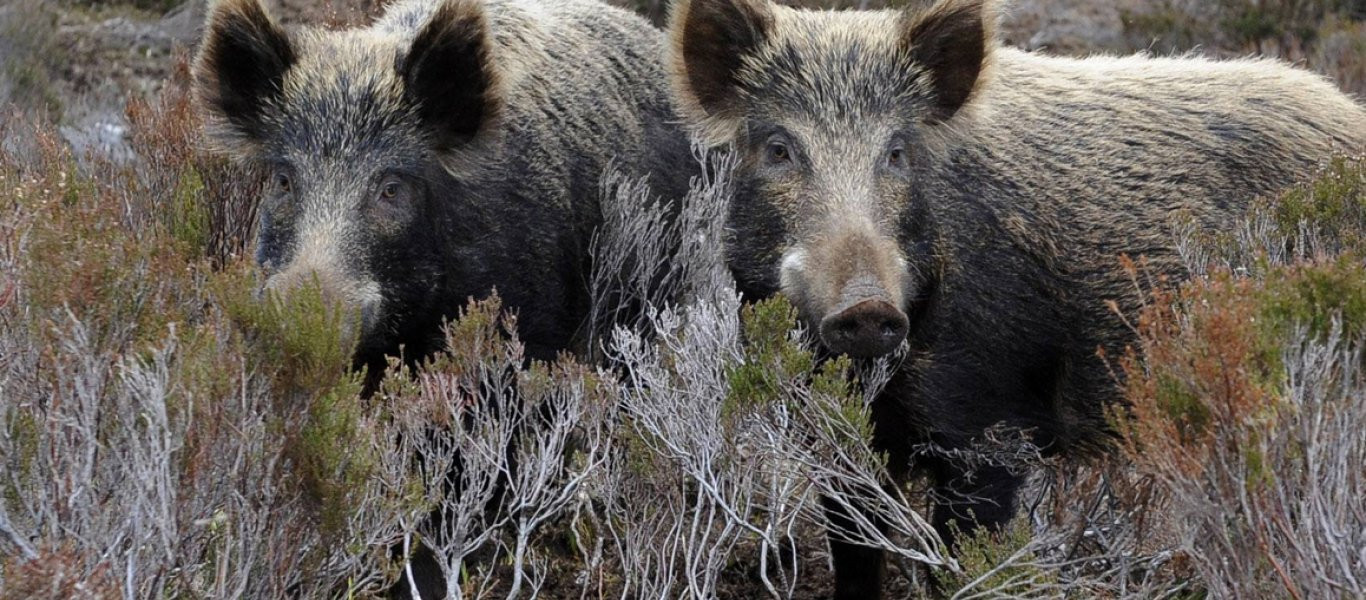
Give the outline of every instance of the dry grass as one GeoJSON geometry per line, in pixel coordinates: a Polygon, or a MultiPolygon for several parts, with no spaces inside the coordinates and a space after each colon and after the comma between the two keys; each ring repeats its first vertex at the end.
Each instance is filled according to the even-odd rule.
{"type": "Polygon", "coordinates": [[[55,94],[52,78],[62,59],[62,53],[56,41],[57,13],[52,7],[38,0],[13,0],[0,4],[0,107],[14,106],[50,119],[61,116],[63,99],[55,94]]]}

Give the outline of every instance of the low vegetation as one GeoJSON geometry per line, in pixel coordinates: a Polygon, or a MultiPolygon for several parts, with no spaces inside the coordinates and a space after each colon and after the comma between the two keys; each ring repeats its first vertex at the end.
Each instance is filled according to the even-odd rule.
{"type": "MultiPolygon", "coordinates": [[[[869,451],[866,399],[886,381],[888,366],[815,361],[784,300],[743,305],[714,251],[729,184],[723,157],[681,204],[681,230],[660,231],[663,210],[640,185],[614,177],[604,188],[614,232],[599,239],[597,285],[639,280],[636,300],[653,308],[640,321],[599,342],[605,368],[570,360],[525,366],[514,320],[494,299],[473,303],[447,330],[450,351],[415,371],[395,363],[375,396],[361,396],[362,375],[350,372],[347,315],[308,291],[284,299],[257,296],[261,276],[247,257],[259,175],[200,151],[182,65],[162,97],[128,106],[135,160],[123,164],[71,153],[49,125],[7,118],[0,133],[0,557],[0,598],[352,598],[381,596],[421,548],[435,555],[455,597],[822,597],[830,592],[820,496],[847,503],[872,496],[885,532],[864,521],[839,535],[886,549],[893,558],[893,592],[915,596],[932,585],[948,597],[1356,597],[1366,595],[1366,402],[1366,159],[1345,157],[1282,197],[1261,200],[1241,224],[1213,235],[1173,222],[1173,233],[1194,279],[1180,287],[1149,280],[1136,257],[1133,290],[1149,300],[1132,322],[1138,338],[1132,353],[1111,359],[1128,401],[1114,412],[1115,452],[1080,464],[1044,459],[1003,430],[973,459],[1002,462],[1033,474],[1018,521],[999,535],[976,533],[952,560],[922,517],[922,486],[886,487],[880,456],[869,451]]],[[[1350,28],[1350,7],[1333,9],[1350,28]]]]}
{"type": "Polygon", "coordinates": [[[56,40],[57,13],[37,0],[14,0],[0,6],[0,55],[6,58],[0,61],[0,103],[19,107],[38,114],[47,119],[55,119],[61,116],[62,99],[57,96],[52,82],[53,72],[61,59],[62,52],[56,40]]]}
{"type": "Polygon", "coordinates": [[[1189,559],[1201,586],[1217,597],[1350,597],[1366,593],[1362,577],[1366,565],[1359,551],[1366,542],[1365,482],[1359,464],[1366,456],[1363,360],[1366,326],[1366,162],[1342,160],[1328,166],[1319,179],[1259,205],[1234,235],[1188,239],[1206,274],[1177,291],[1157,291],[1137,323],[1141,343],[1124,364],[1133,418],[1122,418],[1122,451],[1138,471],[1155,482],[1177,546],[1189,559]]]}

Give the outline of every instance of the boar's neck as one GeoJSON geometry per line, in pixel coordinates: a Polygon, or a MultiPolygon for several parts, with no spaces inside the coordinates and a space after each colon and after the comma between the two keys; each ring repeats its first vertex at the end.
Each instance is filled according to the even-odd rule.
{"type": "Polygon", "coordinates": [[[565,189],[539,189],[527,178],[486,178],[476,182],[452,185],[452,195],[463,201],[445,203],[444,229],[448,231],[444,278],[436,299],[447,319],[456,317],[469,298],[486,299],[496,290],[504,310],[516,313],[518,334],[525,344],[528,358],[552,361],[558,352],[571,349],[576,329],[588,312],[587,261],[588,218],[573,209],[583,206],[585,199],[571,199],[565,189]]]}

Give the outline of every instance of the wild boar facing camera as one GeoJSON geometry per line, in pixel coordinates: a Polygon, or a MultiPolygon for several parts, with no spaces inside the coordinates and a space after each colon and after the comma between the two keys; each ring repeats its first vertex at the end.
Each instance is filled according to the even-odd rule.
{"type": "MultiPolygon", "coordinates": [[[[995,36],[997,5],[983,0],[941,0],[929,7],[873,11],[807,11],[758,0],[679,0],[672,11],[670,58],[674,92],[690,126],[712,144],[732,144],[739,155],[735,196],[728,214],[727,262],[748,300],[785,293],[823,350],[862,359],[907,350],[891,383],[872,405],[875,447],[888,453],[895,476],[921,469],[937,489],[932,523],[946,540],[979,524],[995,528],[1011,518],[1022,475],[1000,467],[973,468],[947,457],[975,446],[993,426],[1017,428],[1048,453],[1102,447],[1109,436],[1104,405],[1119,399],[1119,387],[1096,350],[1120,354],[1132,333],[1110,304],[1131,315],[1140,297],[1121,267],[1121,255],[1145,256],[1158,274],[1183,277],[1169,225],[1181,217],[1208,228],[1228,226],[1252,199],[1294,183],[1332,155],[1366,150],[1366,112],[1323,78],[1272,60],[1126,57],[1059,58],[1002,47],[995,36]]],[[[832,539],[838,598],[871,598],[880,595],[881,552],[832,539]]],[[[836,509],[829,517],[844,529],[850,518],[836,509]]]]}

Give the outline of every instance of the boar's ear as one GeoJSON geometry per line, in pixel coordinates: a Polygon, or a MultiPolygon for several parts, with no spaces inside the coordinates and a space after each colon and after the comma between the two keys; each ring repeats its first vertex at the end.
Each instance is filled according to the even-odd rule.
{"type": "Polygon", "coordinates": [[[448,161],[448,167],[456,167],[472,147],[472,143],[485,141],[496,120],[501,107],[499,79],[492,60],[491,41],[483,8],[477,0],[447,0],[442,2],[416,36],[407,55],[401,59],[399,69],[407,94],[431,140],[448,161]]]}
{"type": "Polygon", "coordinates": [[[772,31],[774,16],[768,0],[677,0],[672,10],[669,29],[672,82],[683,115],[712,143],[726,142],[735,132],[739,117],[740,74],[746,57],[754,54],[763,44],[772,31]]]}
{"type": "Polygon", "coordinates": [[[196,97],[206,116],[210,137],[226,151],[242,156],[250,154],[264,136],[268,112],[282,95],[285,72],[295,63],[296,55],[288,36],[267,14],[257,0],[219,0],[213,4],[206,23],[204,40],[193,68],[193,84],[196,97]]]}
{"type": "Polygon", "coordinates": [[[995,44],[994,31],[998,16],[992,0],[942,0],[924,11],[904,13],[902,19],[901,45],[914,62],[928,73],[934,96],[930,122],[941,122],[954,116],[972,97],[981,84],[995,44]]]}

